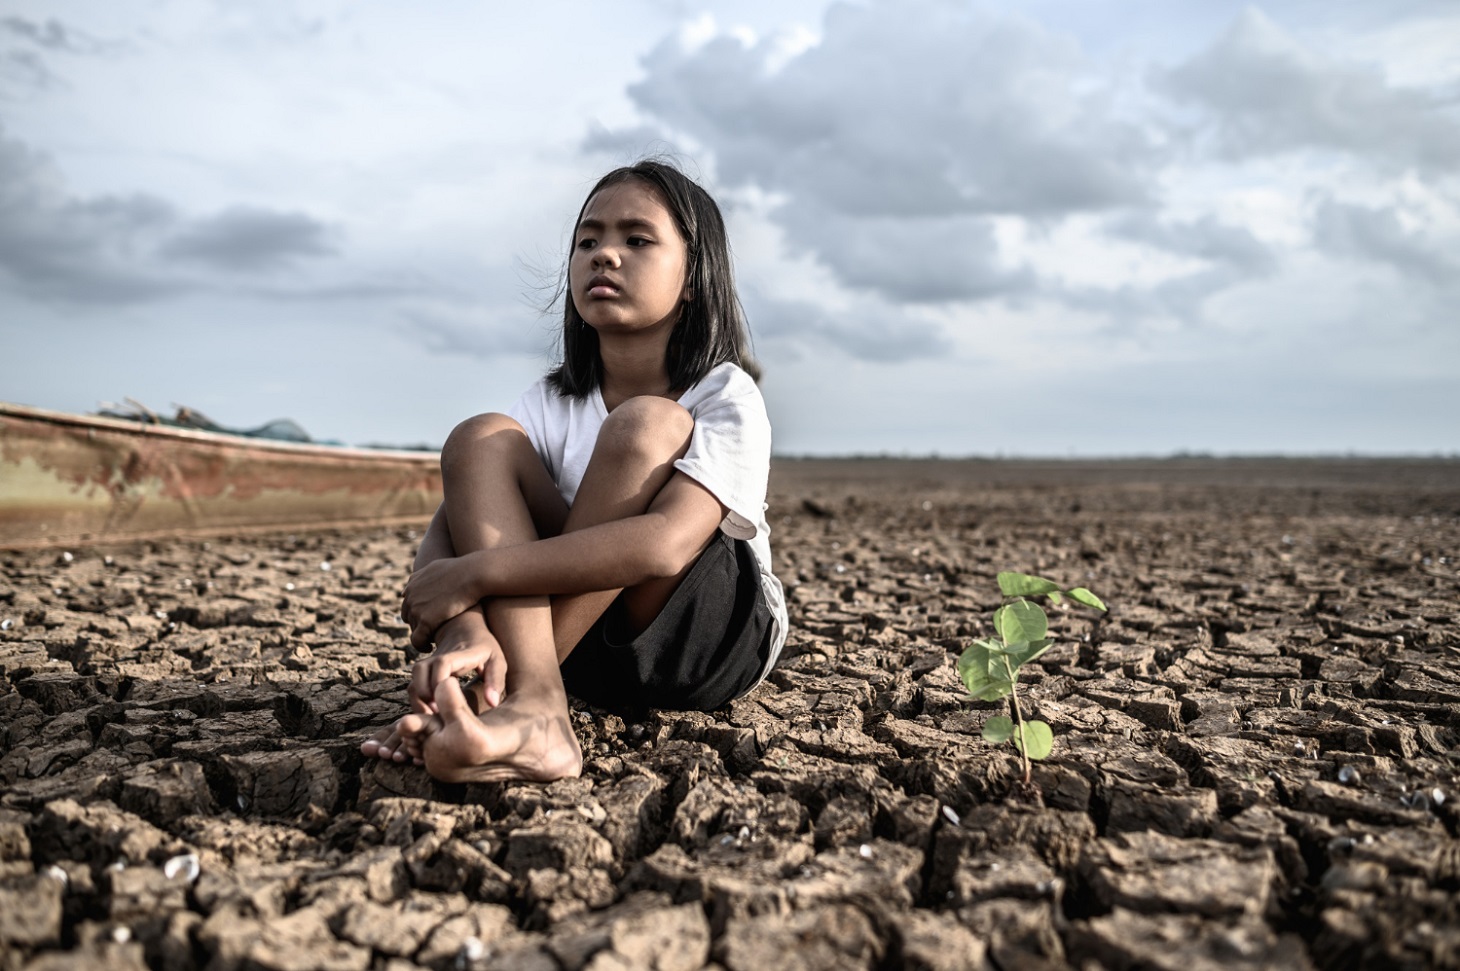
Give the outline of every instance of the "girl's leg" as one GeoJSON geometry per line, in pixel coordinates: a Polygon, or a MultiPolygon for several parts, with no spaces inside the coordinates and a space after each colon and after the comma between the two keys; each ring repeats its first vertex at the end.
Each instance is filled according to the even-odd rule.
{"type": "MultiPolygon", "coordinates": [[[[487,768],[498,778],[557,778],[577,773],[581,758],[567,718],[567,706],[555,657],[548,598],[493,598],[484,613],[473,609],[442,626],[436,633],[437,653],[483,646],[499,652],[506,668],[506,700],[495,710],[497,731],[486,733],[452,677],[443,682],[437,692],[437,712],[409,714],[362,746],[366,754],[401,758],[402,750],[423,759],[432,774],[449,779],[467,778],[459,769],[464,765],[487,768]]],[[[519,424],[504,415],[482,415],[460,424],[442,449],[444,500],[441,515],[455,556],[494,546],[523,544],[561,527],[568,510],[519,424]]]]}
{"type": "MultiPolygon", "coordinates": [[[[562,530],[568,532],[645,513],[675,472],[673,464],[687,452],[693,429],[693,417],[680,405],[663,398],[641,397],[624,402],[613,411],[599,433],[593,454],[562,530]]],[[[622,591],[613,589],[552,598],[554,636],[558,661],[562,662],[622,591]]],[[[623,598],[629,624],[641,631],[655,618],[693,564],[674,577],[650,580],[629,589],[623,598]]]]}
{"type": "MultiPolygon", "coordinates": [[[[519,425],[498,415],[471,421],[453,433],[442,453],[446,516],[455,553],[530,541],[540,535],[571,530],[644,513],[673,474],[673,462],[686,452],[694,421],[682,407],[663,399],[641,398],[620,404],[604,425],[572,510],[566,514],[560,497],[519,425]]],[[[466,630],[450,633],[465,639],[495,636],[507,664],[507,693],[502,705],[478,714],[466,703],[454,678],[443,681],[437,693],[437,715],[407,715],[396,726],[405,737],[416,739],[429,772],[448,781],[487,781],[522,778],[543,780],[577,774],[582,762],[570,723],[558,665],[620,592],[608,590],[563,597],[498,598],[488,601],[486,624],[474,635],[470,612],[462,617],[466,630]]],[[[631,590],[625,600],[631,623],[647,625],[676,587],[680,577],[648,582],[631,590]]]]}

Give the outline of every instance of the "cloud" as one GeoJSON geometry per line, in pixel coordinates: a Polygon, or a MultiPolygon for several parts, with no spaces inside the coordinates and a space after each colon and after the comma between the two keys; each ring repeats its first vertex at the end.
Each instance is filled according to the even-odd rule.
{"type": "Polygon", "coordinates": [[[827,307],[807,301],[768,296],[754,287],[745,287],[742,294],[751,328],[758,346],[774,343],[790,350],[794,356],[823,355],[829,349],[852,358],[883,363],[889,363],[938,357],[953,352],[953,344],[937,324],[917,319],[904,309],[879,303],[854,310],[827,307]]]}
{"type": "Polygon", "coordinates": [[[1249,7],[1214,45],[1178,68],[1156,74],[1155,86],[1179,101],[1202,109],[1206,113],[1198,129],[1227,158],[1238,159],[1315,149],[1337,151],[1400,170],[1415,169],[1426,174],[1450,175],[1460,166],[1460,125],[1444,101],[1424,91],[1394,87],[1376,70],[1328,58],[1301,47],[1261,13],[1249,7]]]}
{"type": "Polygon", "coordinates": [[[1227,225],[1210,214],[1191,221],[1162,221],[1148,211],[1122,216],[1112,220],[1109,227],[1113,235],[1152,245],[1170,253],[1234,267],[1249,273],[1267,275],[1276,269],[1276,259],[1270,248],[1244,227],[1227,225]]]}
{"type": "Polygon", "coordinates": [[[270,276],[302,259],[335,254],[332,228],[308,215],[251,207],[234,207],[212,216],[190,219],[166,199],[147,193],[82,197],[72,195],[52,160],[0,130],[0,281],[17,294],[52,303],[84,306],[155,301],[202,289],[231,289],[236,292],[295,299],[359,299],[380,294],[383,288],[404,292],[422,289],[419,280],[313,281],[303,288],[269,291],[270,276]],[[256,274],[245,281],[231,280],[212,271],[246,271],[256,274]],[[177,262],[193,264],[199,272],[186,272],[177,262]]]}
{"type": "Polygon", "coordinates": [[[137,254],[150,248],[152,241],[178,219],[166,201],[144,194],[77,199],[67,196],[58,173],[48,159],[0,131],[0,272],[15,290],[45,300],[78,303],[132,302],[159,298],[181,288],[138,265],[137,254]]]}
{"type": "Polygon", "coordinates": [[[609,129],[600,124],[593,124],[581,145],[582,152],[598,153],[624,160],[634,160],[647,155],[679,155],[682,150],[671,138],[654,126],[644,125],[620,129],[609,129]]]}
{"type": "Polygon", "coordinates": [[[0,26],[7,32],[46,50],[86,54],[98,51],[102,45],[89,35],[69,28],[56,19],[49,18],[43,22],[15,16],[8,16],[0,20],[0,26]]]}
{"type": "Polygon", "coordinates": [[[301,258],[333,255],[336,251],[330,240],[331,229],[308,215],[239,206],[193,222],[161,247],[162,254],[169,257],[200,262],[227,271],[251,271],[280,268],[301,258]]]}
{"type": "Polygon", "coordinates": [[[417,304],[402,314],[408,326],[407,335],[412,342],[419,342],[434,353],[451,356],[463,355],[489,362],[506,355],[538,357],[552,351],[561,324],[547,317],[540,318],[536,326],[521,325],[522,314],[500,310],[491,313],[480,306],[455,306],[438,301],[428,305],[417,304]]]}
{"type": "Polygon", "coordinates": [[[972,11],[960,3],[927,0],[909,4],[834,5],[827,13],[819,44],[788,50],[776,37],[752,43],[721,35],[695,48],[672,36],[644,59],[646,78],[628,91],[644,114],[714,154],[717,180],[724,188],[753,188],[785,200],[771,214],[793,246],[827,264],[842,282],[897,300],[938,301],[985,298],[1025,290],[1031,278],[1000,263],[987,218],[1004,213],[1045,220],[1073,213],[1147,204],[1157,154],[1141,130],[1119,119],[1092,81],[1074,43],[1024,19],[972,11]]]}
{"type": "Polygon", "coordinates": [[[1320,250],[1337,256],[1386,264],[1406,276],[1417,277],[1438,286],[1454,285],[1460,278],[1460,263],[1442,253],[1438,246],[1405,229],[1395,210],[1371,208],[1339,202],[1330,196],[1320,200],[1314,219],[1314,243],[1320,250]]]}
{"type": "Polygon", "coordinates": [[[846,288],[871,290],[899,303],[936,303],[990,298],[1033,290],[1037,279],[1027,268],[1003,268],[991,218],[967,214],[942,218],[852,217],[808,202],[784,207],[777,217],[784,223],[788,245],[793,251],[806,252],[823,260],[846,288]]]}

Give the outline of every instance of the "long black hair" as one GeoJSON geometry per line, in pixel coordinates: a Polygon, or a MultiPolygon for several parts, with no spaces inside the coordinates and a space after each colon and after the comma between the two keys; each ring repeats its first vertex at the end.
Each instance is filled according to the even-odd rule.
{"type": "MultiPolygon", "coordinates": [[[[666,363],[672,390],[681,391],[698,382],[715,367],[726,362],[735,363],[759,381],[760,369],[753,357],[744,312],[735,287],[728,238],[722,214],[710,194],[672,164],[656,159],[648,159],[608,172],[589,192],[574,224],[574,238],[589,201],[604,188],[638,179],[659,191],[687,248],[686,283],[690,296],[684,302],[666,348],[666,363]]],[[[597,332],[582,319],[575,305],[570,281],[565,269],[562,289],[564,300],[561,360],[546,376],[559,395],[583,399],[601,386],[603,376],[597,332]]]]}

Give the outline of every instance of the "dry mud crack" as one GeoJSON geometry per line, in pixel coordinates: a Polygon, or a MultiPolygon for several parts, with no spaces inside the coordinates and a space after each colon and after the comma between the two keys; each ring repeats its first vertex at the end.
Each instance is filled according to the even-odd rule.
{"type": "Polygon", "coordinates": [[[360,736],[404,711],[405,632],[394,616],[415,537],[405,530],[317,533],[0,554],[0,968],[402,969],[993,968],[1460,968],[1460,466],[1453,462],[1187,461],[1142,463],[779,462],[773,472],[771,523],[794,626],[784,663],[755,693],[716,713],[574,711],[587,761],[583,778],[550,785],[451,786],[358,755],[360,736]],[[1056,614],[1059,646],[1029,668],[1027,700],[1056,730],[1055,754],[1036,769],[1043,806],[1010,799],[1016,760],[979,740],[982,721],[1002,708],[967,702],[952,665],[968,638],[985,634],[1000,569],[1021,569],[1091,586],[1113,607],[1105,619],[1056,614]]]}

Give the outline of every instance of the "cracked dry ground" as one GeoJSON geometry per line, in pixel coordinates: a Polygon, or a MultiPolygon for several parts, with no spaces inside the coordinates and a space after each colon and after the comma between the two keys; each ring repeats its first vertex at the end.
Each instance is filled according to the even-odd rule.
{"type": "Polygon", "coordinates": [[[773,472],[771,522],[794,625],[785,660],[764,686],[719,713],[622,716],[574,709],[587,761],[583,778],[551,785],[435,785],[418,770],[365,761],[359,739],[404,710],[404,632],[394,617],[414,538],[405,530],[368,530],[0,554],[0,968],[459,969],[1082,968],[1460,967],[1460,661],[1457,650],[1460,466],[1452,462],[853,463],[784,461],[773,472]],[[1059,646],[1027,669],[1027,701],[1057,732],[1054,755],[1036,769],[1043,807],[1007,798],[1018,771],[1012,751],[983,744],[979,726],[1003,707],[966,702],[953,662],[970,637],[987,634],[997,570],[1013,568],[1090,586],[1112,606],[1103,620],[1055,611],[1059,646]]]}

